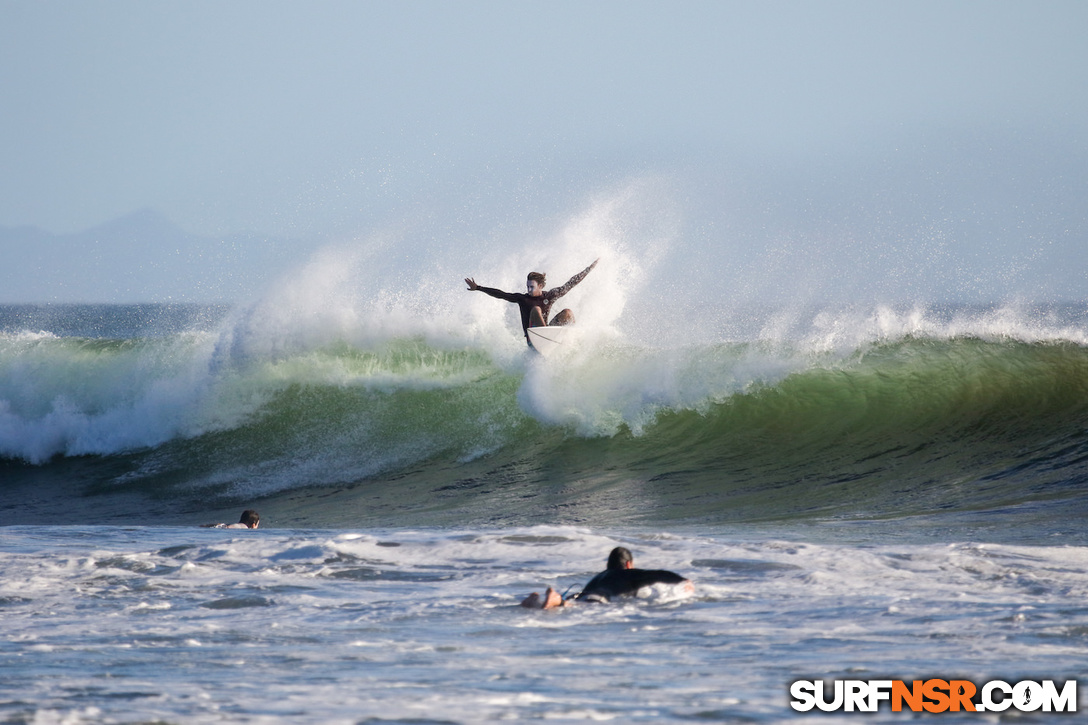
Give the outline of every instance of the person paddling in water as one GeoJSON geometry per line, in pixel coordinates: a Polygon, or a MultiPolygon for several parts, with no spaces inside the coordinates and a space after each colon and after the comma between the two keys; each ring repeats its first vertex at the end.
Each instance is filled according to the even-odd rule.
{"type": "Polygon", "coordinates": [[[473,278],[464,278],[469,291],[480,291],[495,298],[518,304],[520,309],[523,331],[529,348],[533,347],[527,332],[529,327],[570,325],[574,323],[574,316],[570,309],[564,309],[549,321],[552,304],[579,283],[599,263],[599,257],[587,268],[574,276],[560,287],[544,290],[546,276],[538,272],[531,272],[527,277],[527,293],[506,292],[493,288],[477,285],[473,278]]]}
{"type": "Polygon", "coordinates": [[[254,510],[246,510],[242,512],[239,522],[234,524],[230,524],[222,523],[201,525],[205,528],[253,529],[257,529],[260,522],[260,518],[258,512],[254,510]]]}
{"type": "Polygon", "coordinates": [[[544,595],[534,592],[521,602],[522,607],[537,609],[549,609],[568,605],[575,601],[609,603],[614,596],[635,596],[639,589],[657,584],[682,585],[683,590],[689,593],[694,591],[694,586],[691,581],[673,572],[665,570],[646,570],[634,568],[633,557],[630,551],[624,547],[616,547],[610,553],[605,571],[599,573],[590,580],[581,592],[573,597],[565,599],[553,587],[548,587],[544,595]]]}

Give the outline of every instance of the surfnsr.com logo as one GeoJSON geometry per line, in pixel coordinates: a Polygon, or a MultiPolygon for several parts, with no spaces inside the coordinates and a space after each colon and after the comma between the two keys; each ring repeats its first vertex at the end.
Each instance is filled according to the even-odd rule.
{"type": "Polygon", "coordinates": [[[901,680],[835,680],[828,684],[821,680],[797,680],[790,685],[791,706],[795,711],[808,712],[815,708],[822,711],[875,712],[886,702],[893,712],[909,711],[934,713],[951,712],[1003,712],[1011,708],[1021,712],[1077,712],[1077,681],[1068,680],[1059,687],[1053,680],[1032,681],[1026,680],[1012,684],[999,680],[990,681],[979,687],[967,680],[927,679],[908,682],[901,680]]]}

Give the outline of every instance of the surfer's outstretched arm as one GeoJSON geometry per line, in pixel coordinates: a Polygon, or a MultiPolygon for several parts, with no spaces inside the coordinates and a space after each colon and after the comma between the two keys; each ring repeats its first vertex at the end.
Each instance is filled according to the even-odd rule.
{"type": "Polygon", "coordinates": [[[600,262],[598,257],[592,264],[582,271],[575,275],[563,285],[548,291],[549,296],[553,299],[563,296],[584,279],[588,274],[600,262]]]}
{"type": "Polygon", "coordinates": [[[516,293],[512,293],[493,288],[478,285],[473,278],[465,278],[465,281],[468,286],[468,291],[480,291],[490,296],[510,302],[518,302],[521,296],[516,293]]]}

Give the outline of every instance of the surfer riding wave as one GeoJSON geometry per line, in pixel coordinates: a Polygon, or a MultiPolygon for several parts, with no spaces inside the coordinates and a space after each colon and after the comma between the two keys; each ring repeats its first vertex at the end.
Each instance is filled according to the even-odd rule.
{"type": "Polygon", "coordinates": [[[529,327],[571,325],[574,321],[574,316],[569,308],[565,308],[549,321],[551,307],[555,301],[567,293],[583,280],[599,261],[599,257],[586,269],[575,275],[560,287],[544,290],[546,275],[538,272],[531,272],[527,277],[527,293],[506,292],[498,289],[477,285],[472,277],[464,278],[469,291],[481,291],[495,298],[518,304],[520,309],[523,333],[530,348],[534,347],[527,333],[529,327]]]}

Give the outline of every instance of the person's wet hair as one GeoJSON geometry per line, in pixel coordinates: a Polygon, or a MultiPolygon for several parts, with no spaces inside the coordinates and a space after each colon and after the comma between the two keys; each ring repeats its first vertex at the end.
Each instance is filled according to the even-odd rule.
{"type": "Polygon", "coordinates": [[[611,570],[624,569],[628,563],[633,561],[633,557],[630,551],[623,547],[616,547],[610,553],[607,564],[607,569],[611,570]]]}
{"type": "Polygon", "coordinates": [[[545,285],[546,275],[542,273],[536,272],[532,272],[527,275],[527,281],[537,281],[542,288],[545,285]]]}
{"type": "Polygon", "coordinates": [[[250,528],[252,528],[259,523],[260,518],[258,513],[254,510],[246,510],[242,512],[239,522],[246,525],[250,528]]]}

